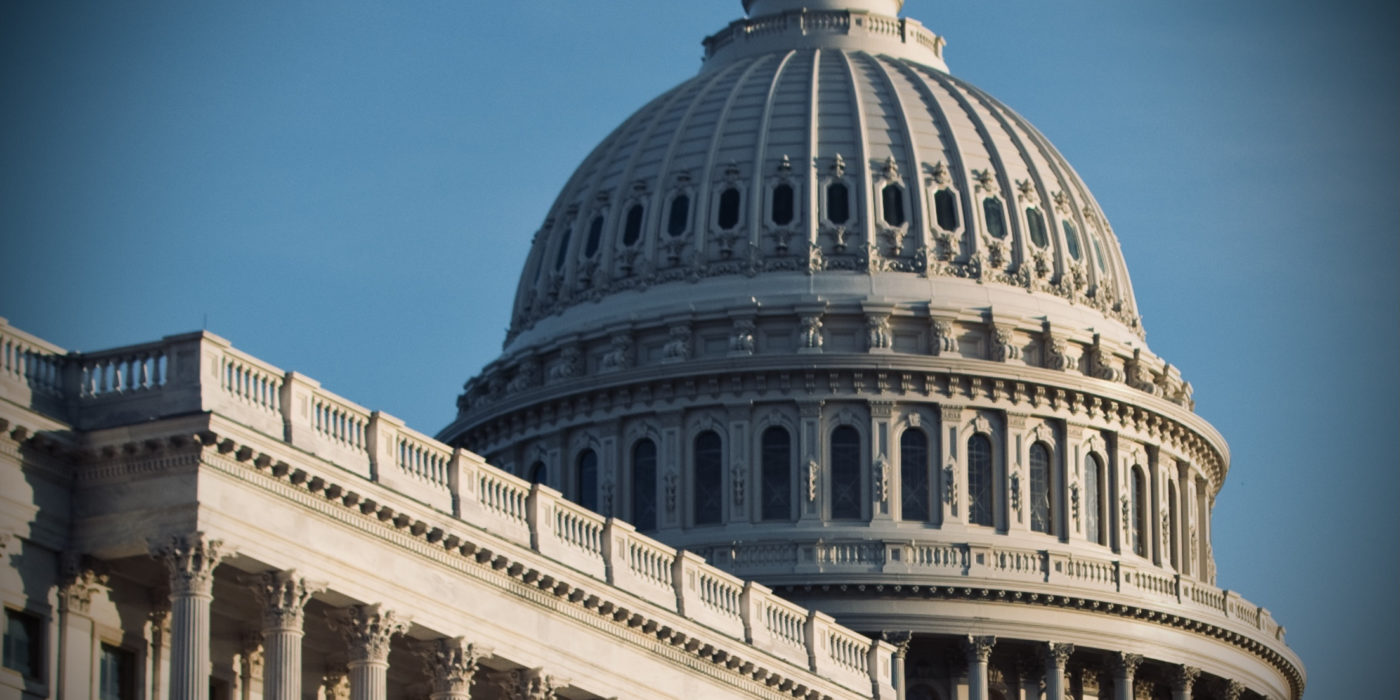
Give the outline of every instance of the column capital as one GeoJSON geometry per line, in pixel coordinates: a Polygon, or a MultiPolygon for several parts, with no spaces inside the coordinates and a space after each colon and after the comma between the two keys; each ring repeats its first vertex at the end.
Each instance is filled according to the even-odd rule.
{"type": "Polygon", "coordinates": [[[438,639],[420,644],[417,650],[431,679],[433,697],[439,696],[467,698],[480,660],[490,655],[492,649],[468,642],[462,637],[438,639]]]}
{"type": "Polygon", "coordinates": [[[518,700],[557,700],[559,690],[568,685],[568,681],[544,673],[542,668],[513,670],[510,678],[511,686],[510,695],[518,700]]]}
{"type": "Polygon", "coordinates": [[[283,629],[300,632],[303,626],[304,606],[314,594],[324,590],[326,586],[310,582],[299,576],[295,570],[267,571],[257,576],[244,579],[263,608],[263,630],[283,629]]]}
{"type": "Polygon", "coordinates": [[[343,636],[348,646],[349,662],[353,665],[357,663],[387,663],[390,647],[390,641],[393,636],[403,634],[407,631],[410,621],[383,607],[379,604],[355,605],[344,609],[333,611],[327,617],[332,628],[343,636]]]}
{"type": "Polygon", "coordinates": [[[1134,700],[1151,700],[1155,695],[1156,685],[1150,681],[1142,680],[1135,680],[1133,686],[1133,696],[1134,700]]]}
{"type": "Polygon", "coordinates": [[[1124,652],[1116,652],[1110,656],[1110,662],[1115,673],[1122,674],[1131,679],[1143,660],[1143,655],[1124,652]]]}
{"type": "Polygon", "coordinates": [[[963,649],[966,654],[969,663],[977,662],[986,663],[996,642],[996,636],[980,636],[968,635],[962,642],[963,649]]]}
{"type": "Polygon", "coordinates": [[[1194,667],[1182,664],[1172,667],[1169,676],[1172,689],[1176,691],[1184,691],[1188,693],[1192,690],[1193,685],[1201,673],[1199,668],[1194,667]]]}
{"type": "Polygon", "coordinates": [[[322,676],[320,686],[322,696],[327,700],[350,700],[350,682],[348,674],[342,669],[329,669],[322,676]]]}
{"type": "Polygon", "coordinates": [[[1066,667],[1069,659],[1075,649],[1075,645],[1071,643],[1067,643],[1045,642],[1040,649],[1042,658],[1047,666],[1062,670],[1066,667]]]}
{"type": "Polygon", "coordinates": [[[148,543],[152,555],[164,562],[170,573],[171,596],[191,596],[212,597],[213,571],[227,554],[222,540],[211,539],[200,530],[191,533],[163,538],[152,538],[148,543]]]}
{"type": "Polygon", "coordinates": [[[908,630],[884,630],[881,635],[883,640],[892,644],[895,648],[894,654],[897,659],[905,659],[910,646],[912,642],[912,632],[908,630]]]}
{"type": "Polygon", "coordinates": [[[60,581],[58,588],[58,612],[69,612],[84,615],[89,613],[93,597],[105,589],[108,579],[107,575],[88,568],[66,572],[60,581]]]}
{"type": "Polygon", "coordinates": [[[1225,700],[1240,700],[1246,687],[1237,680],[1231,679],[1225,683],[1225,700]]]}

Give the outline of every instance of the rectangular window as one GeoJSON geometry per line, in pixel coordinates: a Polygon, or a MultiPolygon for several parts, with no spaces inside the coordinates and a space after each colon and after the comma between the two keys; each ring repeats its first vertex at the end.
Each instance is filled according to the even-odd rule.
{"type": "Polygon", "coordinates": [[[36,615],[22,611],[7,609],[5,613],[5,625],[3,641],[3,666],[19,672],[29,679],[41,680],[42,668],[42,658],[41,619],[36,615]]]}
{"type": "Polygon", "coordinates": [[[136,684],[135,674],[136,670],[135,655],[130,651],[103,643],[99,665],[99,700],[135,700],[136,696],[135,690],[136,684]]]}

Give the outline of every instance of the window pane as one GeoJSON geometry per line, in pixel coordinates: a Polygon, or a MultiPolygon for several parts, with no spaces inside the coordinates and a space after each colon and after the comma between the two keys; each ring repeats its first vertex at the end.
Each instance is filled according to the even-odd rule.
{"type": "Polygon", "coordinates": [[[1103,544],[1100,523],[1100,516],[1102,509],[1100,481],[1101,467],[1099,460],[1095,455],[1091,454],[1087,457],[1085,466],[1084,503],[1086,538],[1091,542],[1103,544]]]}
{"type": "Polygon", "coordinates": [[[786,184],[780,184],[773,189],[772,195],[771,218],[773,223],[779,225],[786,225],[793,221],[795,209],[794,205],[795,195],[793,188],[786,184]]]}
{"type": "Polygon", "coordinates": [[[705,431],[697,436],[694,443],[694,495],[695,525],[720,523],[722,515],[722,447],[719,435],[713,431],[705,431]]]}
{"type": "Polygon", "coordinates": [[[1143,505],[1145,486],[1140,466],[1134,465],[1132,472],[1131,511],[1131,530],[1133,546],[1133,551],[1140,556],[1146,556],[1146,547],[1143,523],[1144,511],[1143,505]]]}
{"type": "Polygon", "coordinates": [[[928,457],[928,439],[922,430],[911,428],[903,433],[900,440],[901,516],[903,520],[931,521],[928,457]]]}
{"type": "Polygon", "coordinates": [[[678,236],[684,233],[688,227],[689,199],[687,195],[682,194],[673,198],[669,214],[667,230],[671,236],[678,236]]]}
{"type": "Polygon", "coordinates": [[[571,236],[571,229],[565,229],[560,239],[558,247],[556,251],[556,258],[554,262],[554,267],[556,271],[561,269],[566,260],[571,236]]]}
{"type": "Polygon", "coordinates": [[[890,226],[902,226],[905,222],[903,198],[903,190],[898,184],[887,184],[882,191],[882,212],[884,220],[890,226]]]}
{"type": "Polygon", "coordinates": [[[738,224],[740,215],[740,191],[736,188],[730,187],[721,194],[719,201],[719,208],[717,222],[720,229],[725,230],[731,230],[738,224]]]}
{"type": "Polygon", "coordinates": [[[101,647],[101,657],[99,663],[99,700],[133,700],[135,696],[135,657],[132,652],[104,644],[101,647]]]}
{"type": "Polygon", "coordinates": [[[1033,208],[1026,208],[1026,214],[1027,222],[1031,241],[1038,247],[1044,247],[1048,244],[1048,240],[1045,228],[1044,220],[1040,212],[1033,208]]]}
{"type": "Polygon", "coordinates": [[[833,430],[831,437],[831,485],[832,497],[831,518],[836,519],[857,519],[861,517],[861,480],[860,476],[861,454],[860,435],[854,428],[849,426],[841,426],[833,430]]]}
{"type": "Polygon", "coordinates": [[[846,185],[840,182],[833,182],[827,186],[827,220],[834,224],[845,224],[850,218],[848,191],[846,185]]]}
{"type": "Polygon", "coordinates": [[[984,215],[988,235],[994,238],[1001,239],[1005,237],[1006,231],[1003,209],[998,199],[989,197],[983,200],[984,215]]]}
{"type": "Polygon", "coordinates": [[[1170,561],[1173,568],[1180,569],[1180,564],[1178,554],[1179,547],[1178,536],[1179,527],[1178,522],[1178,507],[1175,483],[1168,481],[1168,496],[1170,561]]]}
{"type": "Polygon", "coordinates": [[[1050,454],[1048,448],[1042,443],[1036,442],[1030,449],[1030,503],[1031,529],[1037,532],[1050,533],[1052,529],[1052,512],[1050,496],[1050,454]]]}
{"type": "Polygon", "coordinates": [[[37,616],[21,611],[7,609],[5,613],[6,623],[3,642],[3,666],[21,672],[26,678],[41,679],[41,653],[40,622],[37,616]]]}
{"type": "Polygon", "coordinates": [[[972,524],[994,526],[992,478],[992,457],[990,440],[985,434],[977,434],[969,438],[967,447],[968,463],[969,519],[972,524]]]}
{"type": "Polygon", "coordinates": [[[1065,238],[1068,251],[1075,260],[1081,260],[1081,250],[1076,228],[1068,220],[1062,220],[1062,227],[1065,238]]]}
{"type": "Polygon", "coordinates": [[[656,480],[656,463],[657,453],[655,443],[649,439],[643,439],[635,444],[632,454],[632,523],[640,531],[647,531],[656,529],[657,513],[656,480]]]}
{"type": "Polygon", "coordinates": [[[604,221],[604,216],[598,215],[592,220],[585,248],[585,257],[593,257],[597,252],[600,244],[604,221]]]}
{"type": "Polygon", "coordinates": [[[958,217],[956,201],[951,190],[945,188],[937,191],[934,198],[938,226],[945,231],[954,231],[958,225],[958,217]]]}
{"type": "Polygon", "coordinates": [[[780,427],[769,427],[763,434],[761,440],[762,504],[761,519],[766,520],[791,520],[791,460],[790,439],[788,431],[780,427]]]}
{"type": "Polygon", "coordinates": [[[629,209],[626,219],[624,228],[623,243],[629,246],[633,245],[639,240],[643,222],[643,215],[644,211],[642,205],[636,204],[629,209]]]}
{"type": "Polygon", "coordinates": [[[582,506],[590,510],[597,511],[597,457],[595,452],[589,448],[580,454],[577,461],[577,502],[582,506]]]}

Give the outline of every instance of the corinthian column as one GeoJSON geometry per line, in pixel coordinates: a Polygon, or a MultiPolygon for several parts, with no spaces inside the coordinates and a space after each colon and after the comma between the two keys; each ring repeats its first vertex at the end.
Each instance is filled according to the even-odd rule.
{"type": "Polygon", "coordinates": [[[153,555],[164,561],[170,573],[171,635],[170,683],[169,690],[171,700],[208,700],[210,666],[210,613],[212,601],[213,572],[224,555],[222,540],[209,540],[202,531],[150,543],[153,555]]]}
{"type": "Polygon", "coordinates": [[[358,605],[338,611],[330,617],[330,624],[345,637],[348,647],[351,700],[387,700],[387,671],[391,637],[405,633],[410,622],[377,604],[369,605],[358,605]]]}
{"type": "Polygon", "coordinates": [[[1134,678],[1136,670],[1143,660],[1141,655],[1122,652],[1117,652],[1111,658],[1111,663],[1114,675],[1114,700],[1133,700],[1134,690],[1134,678]]]}
{"type": "Polygon", "coordinates": [[[555,700],[559,698],[558,691],[568,685],[569,681],[545,674],[541,668],[514,670],[511,675],[510,697],[516,700],[555,700]]]}
{"type": "Polygon", "coordinates": [[[895,646],[892,664],[892,674],[894,686],[896,693],[895,700],[905,700],[907,683],[906,678],[905,666],[907,654],[912,641],[912,632],[907,630],[883,632],[883,639],[895,646]]]}
{"type": "Polygon", "coordinates": [[[995,636],[974,636],[970,635],[962,642],[967,659],[969,682],[969,700],[988,700],[989,696],[988,687],[988,663],[991,651],[996,641],[995,636]]]}
{"type": "Polygon", "coordinates": [[[301,700],[302,663],[301,658],[305,604],[321,587],[309,584],[294,571],[269,571],[257,577],[252,585],[253,592],[263,607],[262,633],[265,663],[263,691],[265,700],[301,700]]]}
{"type": "Polygon", "coordinates": [[[1042,649],[1044,664],[1045,686],[1045,700],[1064,700],[1066,695],[1065,674],[1067,662],[1074,650],[1074,645],[1067,643],[1057,643],[1049,642],[1042,649]]]}
{"type": "Polygon", "coordinates": [[[1185,665],[1178,665],[1171,670],[1170,677],[1173,700],[1190,700],[1194,683],[1201,673],[1200,669],[1185,665]]]}
{"type": "Polygon", "coordinates": [[[470,690],[479,660],[490,655],[491,649],[468,643],[461,637],[449,639],[439,639],[423,645],[419,650],[432,684],[431,700],[470,700],[471,694],[470,690]]]}

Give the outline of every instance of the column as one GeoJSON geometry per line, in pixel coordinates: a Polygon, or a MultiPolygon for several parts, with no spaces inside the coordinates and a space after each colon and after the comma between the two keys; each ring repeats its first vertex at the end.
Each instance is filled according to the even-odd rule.
{"type": "Polygon", "coordinates": [[[1141,655],[1124,652],[1117,652],[1111,656],[1111,663],[1114,676],[1114,700],[1133,700],[1133,690],[1135,671],[1144,659],[1141,655]]]}
{"type": "Polygon", "coordinates": [[[1045,686],[1045,700],[1065,700],[1067,692],[1065,677],[1067,662],[1074,650],[1074,644],[1047,642],[1042,648],[1042,653],[1044,664],[1045,686]]]}
{"type": "Polygon", "coordinates": [[[1246,687],[1236,680],[1231,679],[1226,682],[1224,696],[1225,700],[1240,700],[1246,687]]]}
{"type": "Polygon", "coordinates": [[[265,700],[301,700],[302,662],[302,644],[304,620],[304,606],[321,587],[310,585],[293,570],[264,572],[252,583],[253,592],[263,607],[262,635],[264,648],[265,666],[263,690],[265,700]]]}
{"type": "MultiPolygon", "coordinates": [[[[161,590],[158,599],[153,600],[152,609],[148,616],[148,646],[147,677],[149,681],[149,694],[145,696],[153,700],[169,700],[168,681],[170,674],[169,658],[170,659],[171,612],[169,608],[169,595],[161,590]]],[[[152,597],[157,596],[153,590],[152,597]]]]}
{"type": "Polygon", "coordinates": [[[418,649],[432,684],[431,700],[470,700],[472,683],[480,659],[490,655],[491,649],[467,643],[463,637],[448,639],[439,639],[424,645],[418,649]]]}
{"type": "Polygon", "coordinates": [[[1192,690],[1195,682],[1201,673],[1200,669],[1182,664],[1173,667],[1170,674],[1172,700],[1191,700],[1192,690]]]}
{"type": "Polygon", "coordinates": [[[962,642],[966,654],[969,680],[969,700],[989,700],[988,683],[988,663],[991,651],[996,641],[995,636],[977,636],[970,635],[962,642]]]}
{"type": "Polygon", "coordinates": [[[257,700],[264,697],[265,659],[263,636],[259,631],[243,635],[241,651],[235,656],[234,664],[237,680],[237,687],[234,696],[240,700],[257,700]]]}
{"type": "Polygon", "coordinates": [[[901,631],[884,631],[882,637],[888,642],[895,646],[892,665],[892,679],[896,694],[896,700],[905,700],[907,682],[905,668],[907,653],[912,641],[912,632],[907,630],[901,631]]]}
{"type": "Polygon", "coordinates": [[[332,627],[343,635],[348,645],[350,689],[350,700],[387,700],[387,671],[391,637],[407,632],[409,621],[377,604],[369,605],[358,605],[336,612],[330,619],[332,627]]]}
{"type": "Polygon", "coordinates": [[[568,681],[544,673],[542,668],[535,668],[511,671],[511,679],[509,697],[519,700],[559,700],[558,691],[568,685],[568,681]]]}
{"type": "Polygon", "coordinates": [[[104,590],[107,577],[88,569],[70,571],[65,575],[58,589],[59,643],[58,696],[66,698],[96,697],[96,669],[94,630],[94,622],[90,615],[92,597],[104,590]]]}
{"type": "Polygon", "coordinates": [[[1096,668],[1084,668],[1080,670],[1081,692],[1081,700],[1099,700],[1101,696],[1101,690],[1100,671],[1096,668]]]}
{"type": "Polygon", "coordinates": [[[191,534],[174,536],[162,541],[150,543],[153,555],[163,560],[170,572],[171,646],[169,697],[173,700],[208,700],[210,665],[210,616],[214,570],[225,554],[222,541],[209,539],[204,533],[197,531],[191,534]]]}

